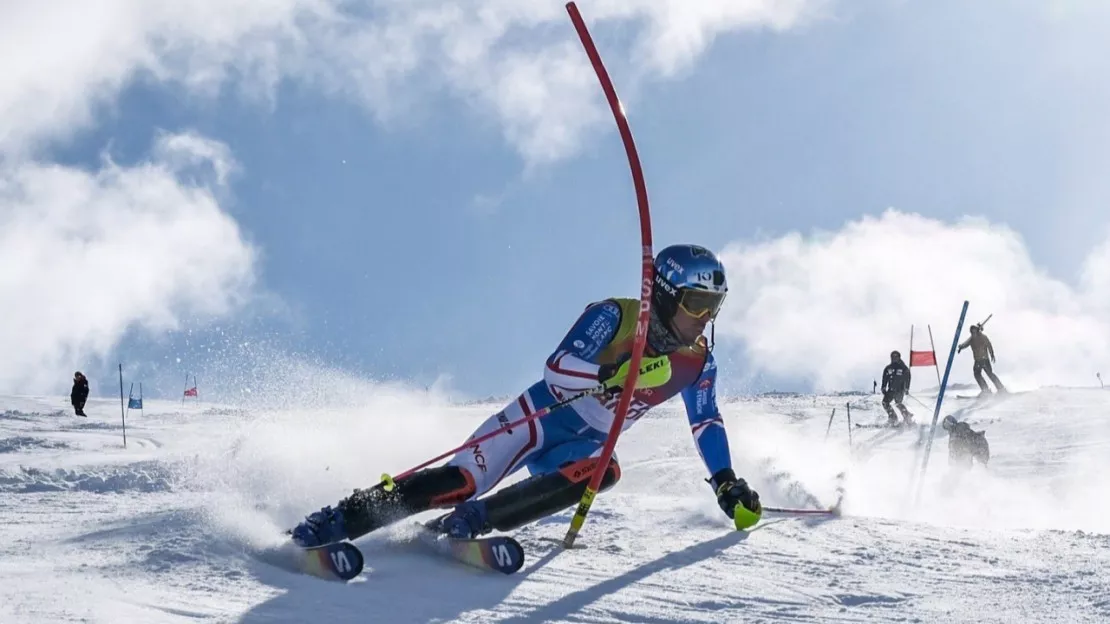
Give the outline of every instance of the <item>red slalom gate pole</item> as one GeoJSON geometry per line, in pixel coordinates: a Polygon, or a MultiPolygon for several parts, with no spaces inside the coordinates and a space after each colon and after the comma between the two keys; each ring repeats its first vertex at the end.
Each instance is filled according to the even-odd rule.
{"type": "Polygon", "coordinates": [[[585,23],[574,2],[567,2],[566,9],[603,89],[622,138],[632,175],[639,213],[642,250],[642,276],[640,305],[629,367],[629,373],[620,396],[613,421],[595,471],[586,487],[563,542],[564,548],[572,547],[599,489],[618,438],[621,432],[638,378],[649,325],[652,285],[654,276],[650,214],[648,196],[641,166],[631,131],[625,116],[625,112],[585,23]]]}

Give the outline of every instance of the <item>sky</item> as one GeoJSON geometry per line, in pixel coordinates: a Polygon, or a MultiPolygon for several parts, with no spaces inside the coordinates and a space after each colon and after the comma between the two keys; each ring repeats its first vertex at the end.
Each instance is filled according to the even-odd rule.
{"type": "MultiPolygon", "coordinates": [[[[118,367],[150,396],[179,397],[187,375],[197,375],[203,398],[226,399],[292,386],[312,397],[326,371],[471,397],[514,394],[540,377],[544,361],[587,303],[611,296],[639,297],[639,223],[627,160],[608,107],[561,2],[386,0],[278,0],[262,12],[248,0],[189,0],[157,6],[140,0],[60,1],[48,7],[9,2],[0,11],[0,304],[0,393],[67,393],[73,370],[86,371],[98,396],[119,392],[118,367]]],[[[624,103],[647,179],[654,249],[689,241],[719,251],[729,271],[730,294],[714,330],[723,393],[870,389],[893,349],[908,351],[911,324],[918,349],[931,331],[943,366],[963,302],[969,301],[968,323],[987,318],[1002,380],[1013,387],[1098,384],[1097,371],[1110,377],[1110,102],[1109,7],[1097,1],[705,0],[597,0],[578,3],[624,103]]],[[[970,354],[954,359],[952,381],[970,382],[970,354]]],[[[915,368],[915,389],[936,385],[936,372],[915,368]]]]}

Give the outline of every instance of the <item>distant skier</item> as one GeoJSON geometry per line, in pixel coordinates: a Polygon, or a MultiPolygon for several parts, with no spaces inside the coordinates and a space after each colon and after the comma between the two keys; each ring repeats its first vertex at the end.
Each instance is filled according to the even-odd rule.
{"type": "Polygon", "coordinates": [[[75,371],[74,375],[70,398],[72,406],[74,407],[76,416],[87,417],[83,410],[89,393],[89,387],[87,378],[79,371],[75,371]]]}
{"type": "Polygon", "coordinates": [[[961,352],[970,345],[974,358],[973,372],[975,379],[981,390],[980,396],[992,394],[990,387],[982,377],[984,371],[996,387],[997,392],[1003,393],[1007,391],[993,371],[992,365],[996,360],[992,343],[982,331],[981,326],[973,324],[969,327],[970,337],[958,346],[957,354],[961,352]]]}
{"type": "Polygon", "coordinates": [[[903,417],[905,425],[913,425],[912,415],[903,403],[904,398],[910,387],[911,375],[910,369],[902,360],[899,351],[895,350],[890,353],[891,362],[884,368],[882,376],[882,386],[883,396],[882,405],[888,416],[888,425],[895,426],[899,425],[899,420],[894,410],[891,406],[892,401],[896,404],[903,417]]]}
{"type": "Polygon", "coordinates": [[[951,415],[947,415],[942,422],[942,428],[949,433],[949,464],[963,469],[972,468],[974,459],[984,466],[988,464],[990,457],[990,449],[984,431],[974,431],[967,422],[959,422],[951,415]]]}
{"type": "MultiPolygon", "coordinates": [[[[446,465],[423,470],[398,480],[388,491],[383,482],[366,489],[356,489],[351,496],[311,514],[291,531],[293,541],[307,547],[355,538],[431,508],[455,508],[426,526],[454,537],[474,537],[494,530],[507,531],[559,512],[578,503],[594,470],[605,470],[600,489],[604,492],[616,484],[622,473],[615,454],[607,466],[599,467],[597,462],[615,414],[620,389],[626,377],[640,303],[637,299],[615,298],[590,303],[547,361],[543,377],[478,427],[471,440],[580,392],[604,386],[605,392],[581,398],[537,420],[533,420],[458,452],[446,465]],[[532,476],[485,497],[479,498],[520,468],[527,468],[532,476]]],[[[724,267],[711,251],[691,244],[665,247],[655,258],[651,314],[641,371],[665,369],[670,372],[652,388],[638,384],[627,413],[626,428],[636,423],[647,411],[681,392],[695,443],[710,477],[708,481],[723,513],[749,527],[759,521],[762,511],[758,494],[733,471],[725,427],[715,399],[717,367],[702,332],[716,316],[728,290],[724,267]]]]}

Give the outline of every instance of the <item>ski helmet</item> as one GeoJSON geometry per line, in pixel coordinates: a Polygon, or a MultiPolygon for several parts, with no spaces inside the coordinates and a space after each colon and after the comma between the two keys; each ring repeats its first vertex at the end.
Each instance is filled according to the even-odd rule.
{"type": "Polygon", "coordinates": [[[654,263],[654,279],[652,299],[653,306],[664,326],[670,329],[671,321],[680,309],[697,319],[708,315],[711,320],[716,317],[728,291],[724,266],[714,254],[704,247],[688,244],[667,246],[657,254],[654,263]]]}
{"type": "Polygon", "coordinates": [[[957,424],[957,420],[951,415],[947,415],[942,422],[942,427],[945,431],[949,430],[957,424]]]}
{"type": "Polygon", "coordinates": [[[895,350],[890,353],[890,358],[891,356],[892,360],[896,358],[899,359],[901,358],[900,352],[896,350],[895,350]]]}

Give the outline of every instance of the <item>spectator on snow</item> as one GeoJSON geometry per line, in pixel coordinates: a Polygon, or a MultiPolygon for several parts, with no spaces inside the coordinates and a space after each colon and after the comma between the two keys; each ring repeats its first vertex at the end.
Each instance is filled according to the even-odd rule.
{"type": "Polygon", "coordinates": [[[951,415],[947,415],[942,422],[942,428],[949,433],[949,461],[950,465],[965,469],[971,468],[975,459],[985,466],[989,463],[990,456],[990,448],[985,436],[985,431],[973,431],[967,422],[959,422],[951,415]]]}
{"type": "Polygon", "coordinates": [[[883,396],[882,405],[888,416],[888,425],[897,426],[899,422],[897,415],[891,405],[891,401],[895,402],[903,417],[905,425],[913,425],[912,415],[902,401],[909,390],[911,376],[909,367],[902,361],[899,351],[892,351],[890,355],[891,363],[884,368],[882,376],[882,386],[883,396]]]}
{"type": "Polygon", "coordinates": [[[992,394],[990,387],[983,378],[982,374],[984,371],[994,384],[997,392],[1004,394],[1007,390],[993,372],[992,363],[996,361],[992,343],[982,331],[981,326],[973,324],[969,329],[971,335],[966,341],[959,345],[957,353],[970,346],[972,350],[974,360],[973,373],[977,383],[981,390],[980,396],[992,394]]]}
{"type": "Polygon", "coordinates": [[[76,416],[87,417],[83,410],[89,393],[89,387],[87,378],[79,371],[74,372],[73,385],[70,397],[76,416]]]}

